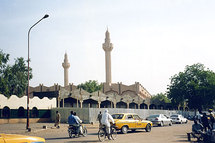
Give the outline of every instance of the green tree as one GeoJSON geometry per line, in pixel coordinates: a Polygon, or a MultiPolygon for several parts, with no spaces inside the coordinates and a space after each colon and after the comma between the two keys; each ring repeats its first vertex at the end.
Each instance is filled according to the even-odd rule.
{"type": "Polygon", "coordinates": [[[163,105],[171,102],[169,98],[168,100],[168,98],[165,94],[161,93],[159,93],[157,94],[153,96],[152,95],[151,102],[151,103],[157,105],[161,105],[162,104],[163,105]]]}
{"type": "Polygon", "coordinates": [[[101,90],[102,88],[102,84],[100,84],[95,80],[91,80],[87,81],[84,83],[79,84],[78,87],[79,88],[81,88],[85,90],[90,93],[101,90]]]}
{"type": "MultiPolygon", "coordinates": [[[[5,95],[5,96],[9,97],[12,95],[16,95],[19,97],[23,96],[25,92],[27,86],[28,80],[28,68],[25,63],[24,58],[20,57],[20,58],[15,59],[15,63],[14,65],[10,65],[8,64],[9,58],[9,54],[6,54],[1,51],[3,50],[0,50],[0,93],[5,95]]],[[[29,75],[29,79],[32,79],[32,70],[30,67],[29,75]]]]}
{"type": "Polygon", "coordinates": [[[214,105],[215,97],[215,73],[209,69],[205,69],[204,65],[199,63],[190,66],[186,66],[185,71],[175,75],[171,77],[171,81],[169,86],[168,89],[168,96],[171,100],[172,103],[176,105],[184,105],[185,102],[187,102],[190,109],[200,109],[204,108],[205,109],[213,106],[214,105]]]}

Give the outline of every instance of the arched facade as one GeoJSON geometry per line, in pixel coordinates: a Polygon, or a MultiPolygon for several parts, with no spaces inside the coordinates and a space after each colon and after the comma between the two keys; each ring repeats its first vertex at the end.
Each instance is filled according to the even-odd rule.
{"type": "Polygon", "coordinates": [[[2,110],[2,117],[5,118],[10,118],[10,112],[11,112],[9,107],[7,106],[5,106],[2,110]]]}
{"type": "Polygon", "coordinates": [[[20,118],[24,118],[25,116],[25,111],[24,106],[23,108],[22,106],[18,108],[18,117],[20,118]]]}

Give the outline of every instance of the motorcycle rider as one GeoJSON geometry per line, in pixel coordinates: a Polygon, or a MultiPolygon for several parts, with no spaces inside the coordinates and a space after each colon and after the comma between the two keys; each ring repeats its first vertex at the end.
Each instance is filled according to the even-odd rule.
{"type": "Polygon", "coordinates": [[[111,120],[111,121],[114,125],[114,121],[112,117],[108,112],[107,108],[104,113],[103,112],[101,122],[104,126],[105,124],[107,135],[108,133],[108,138],[110,141],[110,124],[109,120],[111,120]]]}
{"type": "Polygon", "coordinates": [[[81,125],[82,121],[83,120],[79,120],[81,119],[76,115],[76,112],[73,112],[74,117],[75,117],[79,124],[79,127],[78,127],[81,134],[83,133],[83,130],[81,125]]]}
{"type": "Polygon", "coordinates": [[[74,115],[73,114],[74,114],[73,111],[70,112],[71,114],[68,118],[69,127],[70,126],[75,126],[76,128],[76,135],[78,135],[80,127],[80,125],[78,121],[74,115]]]}

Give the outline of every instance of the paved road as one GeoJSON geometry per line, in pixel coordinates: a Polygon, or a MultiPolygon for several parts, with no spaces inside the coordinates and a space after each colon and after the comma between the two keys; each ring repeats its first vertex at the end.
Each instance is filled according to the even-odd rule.
{"type": "MultiPolygon", "coordinates": [[[[116,140],[112,141],[108,141],[108,139],[106,142],[127,143],[138,143],[142,142],[151,143],[171,143],[169,142],[178,143],[188,143],[186,133],[191,131],[191,129],[192,123],[190,122],[187,124],[174,124],[173,126],[157,127],[153,127],[151,132],[145,132],[144,130],[140,130],[135,132],[134,133],[130,132],[127,134],[121,134],[119,133],[116,140]]],[[[60,129],[47,129],[47,130],[28,133],[26,134],[31,135],[43,137],[45,138],[47,143],[76,143],[74,142],[83,143],[88,143],[92,142],[94,143],[99,142],[97,135],[98,128],[96,127],[88,126],[88,135],[87,137],[73,138],[69,138],[68,136],[67,129],[67,125],[62,125],[60,129]]]]}

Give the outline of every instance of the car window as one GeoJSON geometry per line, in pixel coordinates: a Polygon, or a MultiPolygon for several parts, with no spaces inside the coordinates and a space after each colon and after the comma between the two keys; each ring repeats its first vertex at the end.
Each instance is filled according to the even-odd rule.
{"type": "Polygon", "coordinates": [[[112,115],[113,119],[122,119],[123,118],[123,114],[114,114],[112,115]]]}
{"type": "Polygon", "coordinates": [[[171,117],[173,117],[177,118],[179,116],[177,115],[171,115],[171,117]]]}
{"type": "Polygon", "coordinates": [[[132,115],[127,115],[125,119],[131,120],[132,119],[133,119],[132,115]]]}
{"type": "Polygon", "coordinates": [[[133,115],[134,120],[140,120],[141,118],[137,115],[133,115]]]}
{"type": "Polygon", "coordinates": [[[169,117],[167,115],[163,115],[165,116],[163,117],[168,119],[169,117]]]}
{"type": "Polygon", "coordinates": [[[154,118],[159,117],[159,115],[151,115],[147,118],[154,118]]]}

